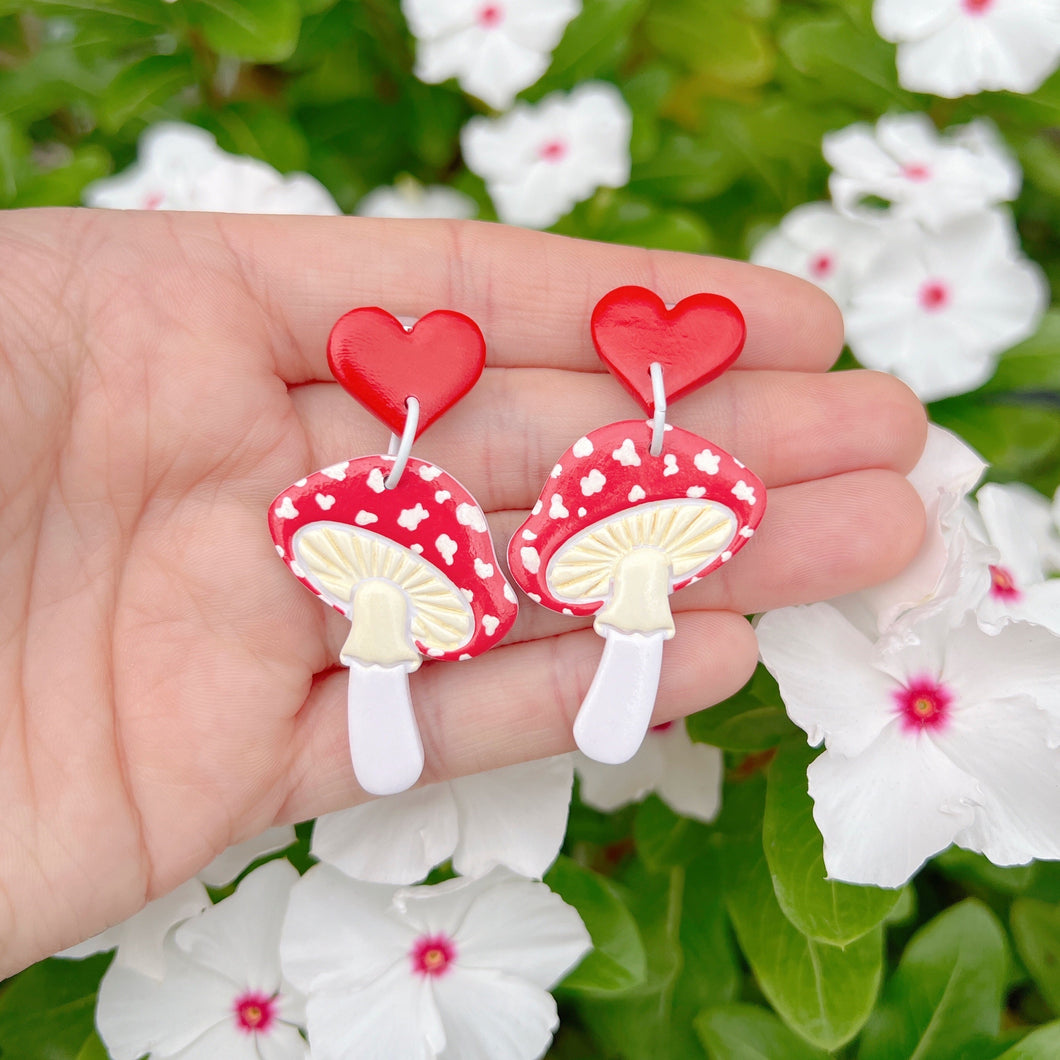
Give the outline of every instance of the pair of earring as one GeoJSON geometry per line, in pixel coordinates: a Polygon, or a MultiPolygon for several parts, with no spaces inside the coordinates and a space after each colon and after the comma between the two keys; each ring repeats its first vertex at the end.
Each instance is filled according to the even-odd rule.
{"type": "MultiPolygon", "coordinates": [[[[328,341],[328,362],[338,383],[393,431],[388,452],[345,460],[301,479],[280,494],[270,506],[269,525],[279,554],[302,583],[352,622],[339,659],[349,670],[348,716],[351,758],[358,782],[372,794],[391,794],[410,788],[422,774],[423,752],[407,681],[424,658],[465,661],[495,646],[514,625],[519,600],[500,568],[484,512],[469,492],[445,470],[410,455],[414,439],[475,385],[485,366],[485,340],[472,319],[445,309],[405,322],[376,307],[362,307],[340,317],[328,341]]],[[[744,343],[746,327],[738,307],[719,294],[696,294],[670,307],[644,287],[621,287],[604,296],[591,315],[592,338],[601,359],[651,418],[613,422],[580,438],[559,458],[530,514],[508,543],[511,577],[532,601],[569,616],[595,616],[594,629],[606,640],[601,662],[573,726],[580,750],[600,762],[619,763],[633,757],[649,725],[658,686],[664,642],[675,634],[667,597],[729,561],[753,534],[765,511],[765,486],[744,465],[709,440],[666,423],[667,404],[718,376],[735,361],[744,343]]]]}

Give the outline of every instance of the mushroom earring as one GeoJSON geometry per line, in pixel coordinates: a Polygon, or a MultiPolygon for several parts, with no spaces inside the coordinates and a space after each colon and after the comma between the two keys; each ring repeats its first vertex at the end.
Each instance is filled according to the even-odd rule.
{"type": "Polygon", "coordinates": [[[393,431],[389,452],[345,460],[299,480],[276,497],[269,511],[269,526],[279,554],[302,583],[353,623],[339,658],[349,668],[348,713],[350,751],[356,778],[366,791],[383,796],[410,788],[423,772],[423,749],[410,698],[409,678],[424,658],[465,661],[495,646],[511,627],[517,615],[517,596],[502,574],[483,511],[468,490],[441,468],[409,455],[414,439],[472,388],[485,364],[485,343],[476,323],[462,314],[441,310],[405,324],[381,308],[365,307],[349,311],[335,324],[328,342],[328,362],[338,383],[393,431]]]}
{"type": "Polygon", "coordinates": [[[602,360],[651,418],[610,423],[577,440],[557,461],[528,519],[516,531],[507,550],[512,577],[532,600],[563,614],[595,617],[594,628],[606,641],[601,661],[574,723],[574,737],[582,752],[601,763],[621,763],[638,750],[651,718],[658,687],[664,641],[675,635],[668,594],[694,583],[727,562],[751,538],[765,511],[765,485],[737,460],[709,440],[666,423],[667,404],[710,381],[732,364],[742,348],[746,330],[742,315],[734,303],[717,294],[695,294],[670,307],[650,290],[629,286],[610,291],[596,306],[591,319],[592,338],[602,360]]]}

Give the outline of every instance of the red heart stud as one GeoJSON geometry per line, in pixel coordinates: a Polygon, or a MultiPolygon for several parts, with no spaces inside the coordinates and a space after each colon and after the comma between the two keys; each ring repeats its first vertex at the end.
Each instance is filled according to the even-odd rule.
{"type": "Polygon", "coordinates": [[[668,310],[657,294],[642,287],[626,286],[611,291],[598,302],[591,317],[591,332],[598,355],[649,415],[655,410],[649,367],[654,361],[662,365],[664,386],[668,400],[673,401],[719,375],[733,363],[742,349],[746,334],[745,320],[737,306],[724,296],[704,292],[687,297],[668,310]]]}
{"type": "Polygon", "coordinates": [[[485,341],[476,323],[465,315],[449,310],[432,311],[418,320],[409,332],[392,314],[378,307],[361,307],[344,314],[333,327],[328,341],[327,358],[338,384],[393,431],[401,435],[407,417],[406,399],[414,395],[421,406],[417,436],[465,395],[477,383],[485,364],[485,341]]]}

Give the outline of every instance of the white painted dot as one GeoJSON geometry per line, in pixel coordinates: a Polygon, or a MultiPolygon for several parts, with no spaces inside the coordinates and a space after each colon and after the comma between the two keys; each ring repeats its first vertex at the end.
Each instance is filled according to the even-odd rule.
{"type": "Polygon", "coordinates": [[[321,474],[336,481],[344,481],[346,477],[346,472],[349,466],[349,461],[346,461],[336,464],[322,470],[321,474]]]}
{"type": "Polygon", "coordinates": [[[639,485],[634,485],[628,495],[628,500],[633,503],[636,503],[642,500],[646,497],[646,491],[639,485]]]}
{"type": "Polygon", "coordinates": [[[569,607],[565,607],[561,610],[563,614],[569,616],[573,616],[573,611],[569,607]]]}
{"type": "Polygon", "coordinates": [[[528,598],[534,602],[540,604],[541,602],[541,596],[535,593],[527,593],[528,598]]]}
{"type": "Polygon", "coordinates": [[[623,466],[640,466],[641,461],[635,449],[632,439],[626,438],[618,449],[613,450],[612,455],[613,459],[623,466]]]}
{"type": "Polygon", "coordinates": [[[713,475],[718,473],[720,461],[720,457],[712,452],[708,447],[694,456],[694,463],[697,469],[708,474],[713,475]]]}
{"type": "Polygon", "coordinates": [[[469,653],[463,653],[458,656],[458,661],[469,661],[472,657],[469,653]]]}
{"type": "Polygon", "coordinates": [[[554,479],[559,477],[562,473],[562,465],[557,463],[552,469],[550,473],[550,477],[554,479]]]}
{"type": "Polygon", "coordinates": [[[741,536],[747,539],[751,538],[755,532],[754,528],[748,527],[743,527],[739,532],[741,536]]]}
{"type": "Polygon", "coordinates": [[[503,594],[508,601],[514,604],[518,602],[516,594],[510,585],[506,582],[503,589],[503,594]]]}
{"type": "Polygon", "coordinates": [[[499,625],[499,618],[489,614],[483,616],[482,621],[482,625],[487,635],[492,636],[499,625]]]}
{"type": "Polygon", "coordinates": [[[722,562],[726,562],[732,558],[733,552],[726,550],[721,553],[720,558],[722,562]]]}
{"type": "Polygon", "coordinates": [[[435,541],[435,546],[447,565],[451,566],[458,547],[456,541],[447,535],[442,533],[435,541]]]}
{"type": "Polygon", "coordinates": [[[296,561],[292,561],[290,565],[290,569],[295,576],[303,579],[307,577],[306,572],[302,566],[296,561]]]}
{"type": "Polygon", "coordinates": [[[664,477],[669,477],[679,473],[679,468],[677,462],[676,456],[672,454],[666,454],[664,457],[664,477]]]}
{"type": "Polygon", "coordinates": [[[543,502],[539,499],[534,505],[531,511],[531,515],[535,516],[539,514],[543,507],[543,502]]]}
{"type": "Polygon", "coordinates": [[[299,488],[303,487],[307,485],[308,479],[306,478],[301,478],[295,482],[295,486],[299,487],[299,488]]]}
{"type": "Polygon", "coordinates": [[[582,518],[586,516],[587,512],[587,509],[583,507],[579,507],[577,511],[578,516],[582,518]]]}
{"type": "Polygon", "coordinates": [[[457,505],[456,512],[457,521],[462,525],[467,526],[479,532],[486,532],[488,528],[484,515],[478,506],[471,503],[464,502],[457,505]]]}
{"type": "Polygon", "coordinates": [[[428,648],[427,653],[430,657],[438,658],[445,654],[444,650],[439,648],[428,648]]]}
{"type": "Polygon", "coordinates": [[[319,507],[325,511],[330,510],[336,502],[336,498],[332,495],[328,495],[317,493],[314,498],[319,507]]]}
{"type": "Polygon", "coordinates": [[[741,479],[736,484],[731,491],[738,499],[752,505],[756,503],[754,488],[748,485],[745,481],[741,479]]]}
{"type": "Polygon", "coordinates": [[[284,549],[282,545],[277,544],[275,547],[277,553],[281,558],[285,558],[285,553],[284,549]]]}
{"type": "Polygon", "coordinates": [[[452,495],[448,490],[440,490],[435,492],[434,498],[437,504],[441,504],[450,499],[452,495]]]}
{"type": "MultiPolygon", "coordinates": [[[[536,548],[523,546],[520,550],[520,555],[523,565],[530,574],[537,574],[540,568],[540,556],[536,548]]],[[[540,602],[540,597],[537,597],[537,602],[540,602]]]]}
{"type": "Polygon", "coordinates": [[[597,469],[592,469],[587,476],[581,478],[580,483],[581,490],[584,496],[590,496],[601,492],[606,482],[606,477],[597,469]]]}
{"type": "Polygon", "coordinates": [[[423,465],[418,470],[420,477],[425,481],[430,482],[435,480],[443,473],[441,468],[431,465],[423,465]]]}
{"type": "Polygon", "coordinates": [[[588,438],[583,436],[572,446],[572,454],[576,457],[583,458],[592,454],[594,450],[593,444],[588,438]]]}
{"type": "Polygon", "coordinates": [[[360,526],[366,526],[374,523],[378,521],[378,516],[365,510],[359,510],[355,516],[355,523],[360,526]]]}
{"type": "Polygon", "coordinates": [[[413,509],[403,509],[396,520],[399,526],[411,531],[415,531],[423,520],[429,517],[429,513],[421,504],[417,503],[413,509]]]}
{"type": "Polygon", "coordinates": [[[374,492],[381,494],[385,488],[385,482],[381,469],[375,468],[369,474],[367,480],[368,487],[374,492]]]}
{"type": "Polygon", "coordinates": [[[695,486],[687,488],[686,496],[690,498],[702,498],[706,493],[706,488],[703,486],[695,486]]]}
{"type": "Polygon", "coordinates": [[[524,529],[521,534],[522,538],[527,541],[532,541],[536,540],[538,535],[532,531],[528,529],[524,529]]]}
{"type": "Polygon", "coordinates": [[[425,548],[421,544],[414,543],[409,546],[411,551],[421,556],[425,548]]]}
{"type": "Polygon", "coordinates": [[[559,494],[553,494],[551,498],[549,513],[549,517],[555,519],[569,517],[569,510],[564,506],[562,498],[559,494]]]}
{"type": "Polygon", "coordinates": [[[475,556],[474,563],[474,569],[477,576],[484,579],[492,577],[494,573],[494,568],[493,564],[484,562],[481,558],[475,556]]]}
{"type": "Polygon", "coordinates": [[[290,498],[286,496],[282,498],[281,502],[274,510],[277,517],[285,519],[291,519],[297,517],[299,513],[290,498]]]}
{"type": "Polygon", "coordinates": [[[472,602],[474,598],[474,593],[470,590],[465,588],[461,588],[460,592],[464,595],[468,602],[472,602]]]}

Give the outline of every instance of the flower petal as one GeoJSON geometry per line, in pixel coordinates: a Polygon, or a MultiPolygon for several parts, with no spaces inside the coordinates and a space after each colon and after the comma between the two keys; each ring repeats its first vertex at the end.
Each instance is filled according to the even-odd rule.
{"type": "Polygon", "coordinates": [[[581,800],[589,806],[606,813],[639,800],[657,788],[665,768],[665,762],[659,742],[647,735],[639,749],[628,761],[619,765],[611,765],[598,762],[578,752],[575,753],[575,762],[579,778],[579,792],[581,800]]]}
{"type": "Polygon", "coordinates": [[[823,603],[781,609],[763,614],[756,627],[762,661],[777,680],[789,717],[806,732],[810,744],[817,745],[824,741],[830,750],[847,755],[858,754],[870,746],[892,719],[894,707],[890,694],[897,683],[874,666],[873,644],[834,607],[823,603]]]}
{"type": "Polygon", "coordinates": [[[951,844],[958,833],[973,821],[972,802],[979,796],[976,781],[958,768],[923,734],[905,733],[896,719],[865,752],[849,759],[826,750],[808,768],[809,792],[814,801],[814,818],[824,838],[824,860],[830,878],[885,887],[901,887],[926,860],[951,844]]]}
{"type": "Polygon", "coordinates": [[[297,840],[293,826],[285,825],[271,828],[256,836],[228,848],[220,854],[205,868],[197,874],[199,879],[208,886],[215,887],[225,886],[233,880],[252,862],[265,855],[285,849],[297,840]]]}
{"type": "Polygon", "coordinates": [[[337,867],[353,878],[377,883],[409,884],[423,880],[431,869],[452,855],[459,839],[457,809],[450,783],[443,782],[374,800],[352,808],[327,814],[317,819],[314,826],[311,849],[314,856],[337,867]]]}
{"type": "Polygon", "coordinates": [[[548,993],[526,981],[489,970],[466,970],[461,968],[435,980],[434,989],[446,1033],[447,1045],[444,1060],[536,1060],[546,1051],[559,1022],[554,1000],[548,993]]]}
{"type": "Polygon", "coordinates": [[[685,816],[708,823],[714,820],[720,808],[724,775],[724,762],[722,752],[717,748],[703,743],[695,743],[689,738],[684,721],[679,721],[670,729],[655,736],[660,741],[667,765],[658,787],[659,796],[676,812],[685,816]]]}
{"type": "MultiPolygon", "coordinates": [[[[193,1042],[176,1053],[165,1054],[165,1060],[217,1060],[222,1057],[226,1060],[264,1060],[262,1053],[258,1050],[255,1036],[240,1032],[235,1025],[234,1021],[230,1019],[211,1028],[193,1042]]],[[[304,1042],[302,1051],[272,1054],[276,1060],[301,1060],[305,1055],[304,1042]]]]}
{"type": "Polygon", "coordinates": [[[453,857],[453,868],[462,875],[483,876],[499,864],[523,876],[539,879],[557,857],[565,836],[573,782],[573,762],[568,754],[460,778],[452,782],[452,791],[460,821],[459,837],[453,857]]]}
{"type": "MultiPolygon", "coordinates": [[[[257,1060],[308,1060],[309,1056],[308,1046],[296,1027],[286,1023],[276,1023],[266,1032],[254,1035],[257,1051],[257,1060]]],[[[214,1053],[212,1058],[223,1057],[228,1060],[228,1053],[214,1053]]]]}

